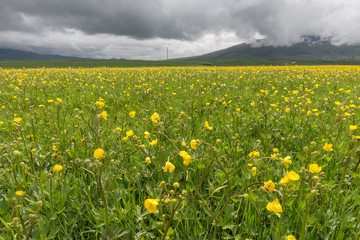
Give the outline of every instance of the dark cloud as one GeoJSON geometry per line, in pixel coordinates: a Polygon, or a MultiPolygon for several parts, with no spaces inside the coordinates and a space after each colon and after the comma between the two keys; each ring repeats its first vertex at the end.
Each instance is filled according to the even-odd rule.
{"type": "MultiPolygon", "coordinates": [[[[23,43],[22,48],[44,47],[48,49],[85,51],[90,46],[99,55],[98,47],[105,47],[100,52],[104,53],[111,46],[115,47],[117,41],[129,47],[132,43],[138,47],[142,46],[148,51],[147,44],[155,44],[159,48],[156,44],[166,40],[169,45],[176,43],[182,46],[187,46],[191,43],[198,47],[197,41],[204,41],[210,38],[208,50],[218,47],[234,43],[234,36],[228,41],[223,37],[230,33],[234,33],[238,41],[255,42],[256,38],[263,37],[262,43],[276,45],[283,45],[299,41],[303,35],[318,35],[324,37],[330,37],[335,43],[350,43],[360,41],[360,1],[356,0],[208,0],[2,0],[0,12],[0,46],[18,46],[23,43]],[[15,35],[32,42],[25,42],[20,39],[14,39],[15,35]],[[58,41],[54,36],[58,36],[63,42],[58,41]]],[[[155,52],[148,55],[154,57],[155,52]]]]}

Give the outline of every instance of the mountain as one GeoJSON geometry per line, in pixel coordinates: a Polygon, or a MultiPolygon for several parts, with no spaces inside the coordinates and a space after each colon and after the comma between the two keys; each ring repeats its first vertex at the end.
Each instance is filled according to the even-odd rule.
{"type": "Polygon", "coordinates": [[[83,58],[71,57],[68,56],[54,55],[38,54],[33,52],[20,50],[0,48],[0,61],[37,61],[58,60],[79,60],[83,58]]]}
{"type": "Polygon", "coordinates": [[[198,61],[210,61],[233,60],[237,59],[256,60],[329,60],[352,59],[354,53],[354,58],[359,59],[360,57],[360,46],[350,45],[343,45],[337,46],[333,45],[328,41],[313,40],[308,38],[303,41],[289,46],[261,46],[257,47],[245,43],[237,45],[221,50],[198,56],[184,58],[181,60],[198,61]]]}

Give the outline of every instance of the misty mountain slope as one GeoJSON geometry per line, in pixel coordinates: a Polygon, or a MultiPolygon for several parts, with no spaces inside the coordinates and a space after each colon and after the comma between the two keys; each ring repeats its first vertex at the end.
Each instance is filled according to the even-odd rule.
{"type": "Polygon", "coordinates": [[[269,46],[253,47],[249,44],[246,43],[237,45],[221,50],[198,56],[183,58],[183,60],[200,61],[210,61],[233,60],[237,59],[260,60],[318,60],[341,59],[351,59],[353,54],[355,58],[359,58],[360,54],[360,47],[356,46],[346,45],[336,46],[327,41],[321,41],[314,43],[303,42],[287,46],[281,46],[277,47],[269,46]]]}
{"type": "Polygon", "coordinates": [[[6,49],[0,48],[0,61],[30,61],[51,60],[80,60],[81,58],[65,56],[57,55],[51,55],[39,54],[32,52],[20,50],[10,49],[6,49]]]}

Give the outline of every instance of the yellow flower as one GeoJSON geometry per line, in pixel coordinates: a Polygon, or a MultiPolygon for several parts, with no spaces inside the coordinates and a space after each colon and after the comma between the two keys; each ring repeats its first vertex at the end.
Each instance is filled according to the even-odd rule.
{"type": "Polygon", "coordinates": [[[286,158],[280,158],[280,159],[285,166],[288,167],[290,163],[291,164],[292,164],[291,157],[289,156],[284,157],[286,158]]]}
{"type": "Polygon", "coordinates": [[[145,131],[144,134],[145,139],[149,139],[150,137],[150,133],[147,131],[145,131]]]}
{"type": "Polygon", "coordinates": [[[214,128],[212,127],[210,127],[208,121],[207,122],[206,120],[204,125],[206,129],[211,130],[214,128]]]}
{"type": "Polygon", "coordinates": [[[309,171],[313,173],[317,173],[321,172],[322,168],[323,167],[319,167],[318,164],[314,163],[316,164],[310,164],[309,169],[309,171]]]}
{"type": "Polygon", "coordinates": [[[151,213],[155,213],[157,210],[157,205],[159,204],[159,200],[157,199],[146,199],[144,205],[148,212],[151,213]]]}
{"type": "Polygon", "coordinates": [[[1,126],[5,123],[3,121],[0,121],[0,126],[1,126]]]}
{"type": "Polygon", "coordinates": [[[59,103],[63,101],[62,100],[61,98],[56,98],[56,99],[59,103]]]}
{"type": "Polygon", "coordinates": [[[217,139],[216,142],[217,143],[221,143],[221,139],[217,139]]]}
{"type": "Polygon", "coordinates": [[[266,207],[268,211],[271,211],[277,213],[281,213],[283,212],[281,204],[280,204],[278,199],[274,199],[272,202],[268,203],[266,207]]]}
{"type": "Polygon", "coordinates": [[[336,106],[341,105],[341,102],[337,101],[335,101],[335,105],[338,105],[336,106]]]}
{"type": "Polygon", "coordinates": [[[287,176],[290,181],[295,181],[299,180],[300,176],[294,171],[289,171],[291,172],[287,172],[287,176]]]}
{"type": "Polygon", "coordinates": [[[104,107],[104,105],[105,105],[103,101],[96,101],[95,105],[100,109],[104,107]]]}
{"type": "Polygon", "coordinates": [[[285,237],[285,240],[296,240],[296,239],[293,235],[289,235],[285,237]]]}
{"type": "Polygon", "coordinates": [[[167,172],[169,169],[169,172],[173,172],[175,168],[175,167],[172,163],[168,162],[167,161],[164,167],[164,172],[167,172]]]}
{"type": "Polygon", "coordinates": [[[130,117],[133,118],[135,117],[136,113],[135,111],[131,111],[129,114],[130,117]]]}
{"type": "Polygon", "coordinates": [[[349,128],[351,130],[356,130],[357,129],[357,125],[350,125],[349,128]]]}
{"type": "Polygon", "coordinates": [[[158,143],[158,139],[154,140],[153,139],[150,143],[150,145],[154,146],[155,145],[158,143]]]}
{"type": "Polygon", "coordinates": [[[257,172],[257,168],[256,167],[252,167],[251,170],[254,176],[257,172]]]}
{"type": "Polygon", "coordinates": [[[332,145],[333,146],[332,144],[325,143],[325,145],[323,147],[324,150],[327,151],[333,151],[332,145]]]}
{"type": "Polygon", "coordinates": [[[286,108],[285,111],[285,112],[289,113],[290,112],[290,108],[286,108]]]}
{"type": "Polygon", "coordinates": [[[151,158],[150,157],[146,157],[145,160],[147,164],[150,164],[151,162],[151,158]]]}
{"type": "Polygon", "coordinates": [[[278,148],[274,148],[273,151],[275,153],[279,152],[279,149],[278,148]]]}
{"type": "Polygon", "coordinates": [[[284,178],[281,179],[280,183],[282,184],[286,184],[290,182],[289,177],[288,179],[287,175],[285,175],[284,178]]]}
{"type": "Polygon", "coordinates": [[[126,135],[129,137],[135,134],[134,133],[132,130],[128,130],[127,132],[126,130],[126,135]]]}
{"type": "Polygon", "coordinates": [[[275,185],[272,180],[268,180],[270,181],[264,182],[264,184],[265,188],[270,192],[276,191],[275,190],[275,185]]]}
{"type": "Polygon", "coordinates": [[[190,145],[192,149],[196,150],[198,148],[197,145],[197,141],[195,140],[191,140],[190,145]]]}
{"type": "Polygon", "coordinates": [[[122,129],[119,127],[117,127],[113,130],[116,132],[120,132],[122,129]]]}
{"type": "Polygon", "coordinates": [[[64,167],[58,164],[56,164],[53,168],[54,171],[60,172],[63,168],[64,167]]]}
{"type": "Polygon", "coordinates": [[[12,154],[16,155],[20,155],[21,153],[17,150],[16,150],[12,152],[14,153],[12,154]]]}
{"type": "Polygon", "coordinates": [[[19,190],[20,191],[16,191],[15,195],[16,193],[16,196],[20,196],[19,197],[23,195],[25,193],[23,191],[19,190]]]}
{"type": "Polygon", "coordinates": [[[104,118],[102,119],[107,120],[107,113],[108,112],[104,111],[102,113],[97,115],[99,119],[100,118],[104,118]]]}
{"type": "Polygon", "coordinates": [[[157,114],[156,112],[152,114],[151,119],[154,123],[158,123],[156,122],[160,121],[160,117],[158,113],[157,114]]]}
{"type": "Polygon", "coordinates": [[[183,159],[183,163],[186,167],[187,166],[191,163],[191,155],[190,155],[185,151],[180,151],[179,154],[183,159]]]}
{"type": "Polygon", "coordinates": [[[47,100],[48,103],[51,103],[55,100],[47,100]]]}
{"type": "Polygon", "coordinates": [[[186,143],[184,141],[180,144],[184,147],[186,146],[186,143]]]}
{"type": "Polygon", "coordinates": [[[252,151],[254,152],[250,152],[248,156],[250,157],[254,157],[255,158],[259,156],[260,154],[260,152],[256,151],[252,151]]]}
{"type": "Polygon", "coordinates": [[[99,148],[100,149],[96,149],[94,152],[94,157],[97,159],[103,158],[104,157],[104,153],[105,153],[103,149],[99,148]]]}
{"type": "Polygon", "coordinates": [[[15,117],[14,120],[14,122],[21,122],[22,120],[22,118],[20,117],[15,117]]]}
{"type": "Polygon", "coordinates": [[[251,102],[251,106],[254,107],[255,106],[255,102],[251,102]]]}

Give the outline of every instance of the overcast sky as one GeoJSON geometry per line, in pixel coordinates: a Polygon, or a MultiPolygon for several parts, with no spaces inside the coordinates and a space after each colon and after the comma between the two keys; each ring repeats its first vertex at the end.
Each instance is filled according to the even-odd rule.
{"type": "Polygon", "coordinates": [[[203,54],[245,42],[253,43],[262,38],[262,42],[271,45],[283,45],[298,42],[303,35],[318,35],[332,40],[336,44],[360,42],[360,0],[0,0],[0,48],[14,48],[44,53],[96,58],[157,59],[166,59],[166,46],[169,50],[169,58],[173,58],[203,54]]]}

